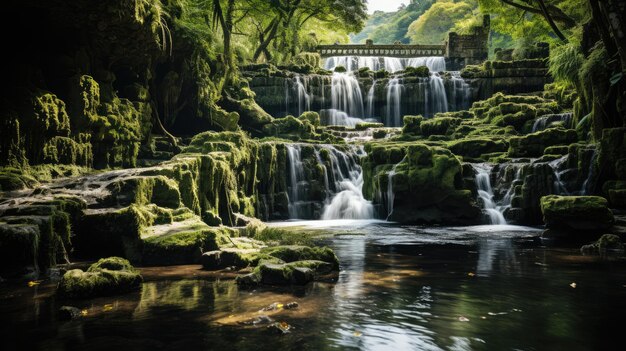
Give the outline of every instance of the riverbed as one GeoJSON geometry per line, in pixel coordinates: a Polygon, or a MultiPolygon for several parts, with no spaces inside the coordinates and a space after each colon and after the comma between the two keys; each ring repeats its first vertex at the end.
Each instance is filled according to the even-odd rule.
{"type": "Polygon", "coordinates": [[[0,349],[59,350],[167,349],[274,350],[325,350],[329,349],[396,350],[579,350],[610,349],[619,339],[626,306],[625,259],[582,256],[576,248],[554,248],[539,239],[540,229],[511,226],[440,227],[402,226],[376,221],[311,221],[280,223],[321,229],[333,234],[322,239],[335,250],[341,265],[338,276],[302,287],[282,288],[263,287],[255,290],[238,290],[233,272],[205,272],[198,266],[150,267],[141,269],[145,279],[141,292],[97,299],[62,301],[54,297],[55,283],[52,279],[30,287],[26,281],[0,283],[0,349]],[[57,311],[61,305],[72,305],[82,309],[84,316],[74,321],[59,321],[57,311]],[[272,320],[290,328],[285,334],[275,328],[268,328],[272,320]],[[299,307],[289,309],[284,307],[296,301],[299,307]]]}

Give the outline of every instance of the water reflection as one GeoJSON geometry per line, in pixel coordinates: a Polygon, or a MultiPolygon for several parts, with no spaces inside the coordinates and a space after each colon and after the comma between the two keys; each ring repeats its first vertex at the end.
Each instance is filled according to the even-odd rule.
{"type": "MultiPolygon", "coordinates": [[[[444,228],[397,226],[380,223],[336,228],[342,235],[328,239],[342,262],[337,283],[314,283],[302,288],[239,290],[233,280],[169,275],[163,280],[146,280],[140,293],[88,300],[60,301],[54,295],[54,283],[28,289],[25,285],[0,285],[0,324],[0,346],[2,350],[25,349],[39,350],[158,349],[208,349],[267,350],[286,349],[313,350],[349,349],[376,350],[471,350],[610,349],[610,344],[619,331],[620,321],[626,308],[624,260],[590,261],[573,250],[556,250],[539,246],[531,238],[538,233],[529,228],[501,227],[444,228]],[[79,321],[59,322],[55,313],[61,305],[70,303],[88,311],[88,316],[79,321]],[[245,323],[260,316],[291,324],[294,332],[279,336],[267,329],[267,325],[245,323]],[[298,301],[298,309],[263,311],[273,303],[286,303],[298,301]]],[[[181,267],[180,272],[194,272],[197,268],[181,267]]],[[[160,276],[153,271],[148,277],[160,276]]]]}

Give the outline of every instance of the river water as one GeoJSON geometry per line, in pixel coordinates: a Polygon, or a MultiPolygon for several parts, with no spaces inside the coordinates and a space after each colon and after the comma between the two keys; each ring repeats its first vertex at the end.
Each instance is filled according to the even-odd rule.
{"type": "Polygon", "coordinates": [[[211,273],[200,270],[200,266],[155,267],[142,269],[145,280],[141,292],[91,300],[59,301],[54,296],[54,283],[49,280],[31,288],[24,282],[0,283],[0,349],[5,350],[126,350],[182,349],[195,350],[294,350],[587,350],[615,349],[612,345],[620,341],[626,302],[625,260],[581,256],[577,249],[552,248],[540,243],[537,229],[511,226],[443,227],[398,226],[377,221],[312,222],[294,224],[322,227],[335,235],[322,239],[336,251],[342,267],[335,281],[318,282],[297,288],[239,290],[232,279],[233,273],[211,273]],[[67,304],[82,308],[87,314],[79,320],[64,322],[57,320],[57,308],[67,304]],[[262,316],[291,325],[291,333],[281,335],[263,324],[247,325],[262,316]],[[275,302],[285,304],[294,301],[300,305],[289,310],[259,311],[275,302]]]}

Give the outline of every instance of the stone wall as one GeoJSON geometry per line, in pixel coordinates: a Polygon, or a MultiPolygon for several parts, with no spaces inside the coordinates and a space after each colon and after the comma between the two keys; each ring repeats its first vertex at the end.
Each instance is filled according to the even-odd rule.
{"type": "Polygon", "coordinates": [[[472,34],[462,35],[451,31],[448,35],[448,39],[446,42],[446,65],[449,71],[459,70],[467,65],[479,64],[485,61],[488,57],[488,42],[490,30],[490,18],[488,14],[483,17],[483,22],[482,26],[472,27],[472,34]]]}

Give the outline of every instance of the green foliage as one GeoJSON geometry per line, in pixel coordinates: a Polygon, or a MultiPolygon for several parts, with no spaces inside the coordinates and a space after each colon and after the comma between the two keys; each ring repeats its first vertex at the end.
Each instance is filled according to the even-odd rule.
{"type": "Polygon", "coordinates": [[[476,5],[475,1],[466,1],[438,0],[421,16],[408,27],[407,37],[414,43],[427,44],[439,44],[443,43],[448,32],[454,27],[457,22],[473,17],[473,11],[476,5]]]}
{"type": "Polygon", "coordinates": [[[551,54],[549,60],[549,73],[557,80],[572,84],[577,84],[578,80],[578,72],[584,61],[584,57],[581,52],[580,46],[573,42],[564,45],[554,46],[551,49],[551,54]]]}

